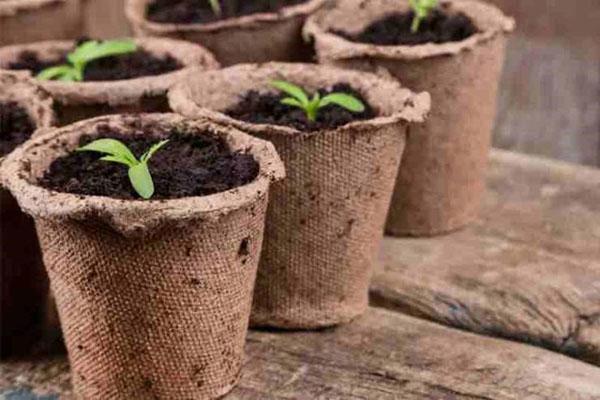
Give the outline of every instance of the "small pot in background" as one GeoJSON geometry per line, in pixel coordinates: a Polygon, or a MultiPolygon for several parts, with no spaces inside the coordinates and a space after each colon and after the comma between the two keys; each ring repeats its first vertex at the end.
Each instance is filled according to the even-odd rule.
{"type": "Polygon", "coordinates": [[[132,32],[125,14],[125,0],[82,0],[82,15],[83,35],[95,39],[109,39],[127,37],[131,36],[132,32]]]}
{"type": "MultiPolygon", "coordinates": [[[[138,46],[155,55],[170,55],[182,65],[181,69],[164,74],[124,80],[83,82],[39,81],[41,86],[51,94],[55,101],[58,119],[61,126],[77,121],[103,115],[121,113],[168,112],[167,90],[185,75],[190,67],[199,67],[207,69],[214,69],[219,67],[212,54],[202,47],[183,41],[156,38],[134,39],[138,46]]],[[[74,48],[75,43],[71,41],[49,41],[24,45],[8,46],[0,49],[0,69],[7,69],[10,63],[18,59],[19,55],[25,51],[37,53],[44,60],[55,60],[74,48]]]]}
{"type": "Polygon", "coordinates": [[[190,41],[204,46],[214,53],[218,61],[224,66],[242,63],[276,61],[310,61],[311,55],[311,48],[304,41],[301,34],[302,26],[307,16],[313,13],[324,4],[326,0],[309,0],[298,5],[285,7],[277,12],[252,14],[210,23],[193,23],[189,24],[159,23],[150,21],[146,15],[147,8],[152,0],[126,0],[126,14],[136,36],[168,37],[190,41]]]}
{"type": "Polygon", "coordinates": [[[60,40],[77,38],[81,33],[81,9],[80,0],[0,0],[0,46],[32,42],[43,40],[60,40]]]}
{"type": "Polygon", "coordinates": [[[426,236],[444,233],[463,227],[476,217],[485,183],[484,179],[496,106],[497,87],[504,59],[507,34],[514,29],[514,22],[493,5],[474,0],[442,0],[439,5],[444,12],[463,13],[473,21],[479,32],[462,41],[439,44],[430,43],[412,46],[383,46],[350,41],[334,32],[341,31],[350,34],[357,34],[370,24],[389,14],[409,11],[409,2],[405,0],[344,0],[310,18],[304,28],[305,35],[314,39],[318,62],[340,67],[371,71],[385,69],[405,85],[415,90],[427,91],[432,95],[433,108],[427,122],[411,131],[385,230],[392,235],[426,236]]]}

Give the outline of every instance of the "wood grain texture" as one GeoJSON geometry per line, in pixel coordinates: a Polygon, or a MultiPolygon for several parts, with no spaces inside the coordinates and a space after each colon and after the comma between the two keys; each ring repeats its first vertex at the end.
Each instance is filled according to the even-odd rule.
{"type": "Polygon", "coordinates": [[[479,219],[469,228],[444,237],[424,239],[405,239],[385,238],[381,252],[382,267],[376,274],[372,287],[372,303],[471,331],[540,345],[600,365],[600,170],[500,151],[492,153],[491,165],[488,175],[488,190],[479,219]]]}
{"type": "MultiPolygon", "coordinates": [[[[246,346],[247,354],[241,384],[225,399],[238,400],[290,399],[297,400],[336,399],[342,400],[376,399],[380,400],[407,399],[498,400],[549,399],[590,400],[600,398],[600,369],[546,350],[507,341],[470,334],[382,309],[370,309],[365,315],[349,325],[316,333],[285,333],[251,332],[246,346]]],[[[55,359],[42,363],[23,363],[0,364],[0,388],[31,387],[39,394],[69,394],[68,367],[65,359],[55,359]]]]}

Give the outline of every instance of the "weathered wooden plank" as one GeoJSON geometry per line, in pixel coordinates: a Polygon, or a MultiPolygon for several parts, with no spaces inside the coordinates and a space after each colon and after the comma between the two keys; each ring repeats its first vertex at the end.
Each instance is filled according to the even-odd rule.
{"type": "Polygon", "coordinates": [[[385,238],[382,249],[382,267],[376,275],[372,287],[372,302],[376,304],[472,331],[541,345],[600,365],[600,170],[494,150],[488,177],[488,190],[480,217],[471,227],[444,237],[421,239],[403,239],[385,238]]]}
{"type": "MultiPolygon", "coordinates": [[[[356,400],[361,399],[407,399],[499,400],[548,399],[592,400],[600,398],[600,369],[546,350],[516,343],[467,333],[382,309],[370,309],[366,315],[349,325],[316,333],[305,332],[287,333],[265,332],[251,332],[247,345],[247,356],[243,377],[239,387],[225,398],[229,400],[256,400],[279,399],[309,400],[322,399],[356,400]]],[[[38,394],[68,393],[68,368],[64,359],[56,359],[50,362],[34,364],[0,364],[0,388],[31,386],[38,394]]]]}

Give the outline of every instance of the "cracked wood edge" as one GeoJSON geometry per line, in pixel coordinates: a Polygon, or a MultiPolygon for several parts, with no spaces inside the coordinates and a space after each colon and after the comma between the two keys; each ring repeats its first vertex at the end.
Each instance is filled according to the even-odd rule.
{"type": "Polygon", "coordinates": [[[600,170],[496,150],[492,154],[488,178],[488,190],[479,219],[467,229],[446,236],[422,239],[386,238],[382,246],[381,267],[375,275],[371,291],[373,304],[475,332],[523,341],[552,349],[600,365],[600,170]]]}
{"type": "MultiPolygon", "coordinates": [[[[371,308],[365,315],[349,325],[314,333],[306,332],[285,333],[263,332],[250,332],[246,348],[247,352],[242,379],[239,385],[226,399],[231,400],[287,399],[302,400],[329,399],[349,400],[368,399],[389,400],[401,398],[407,400],[428,399],[479,400],[523,400],[553,399],[590,400],[600,398],[600,368],[542,349],[513,342],[467,333],[383,309],[371,308]]],[[[69,394],[68,367],[65,359],[60,358],[49,362],[0,364],[0,388],[30,385],[37,394],[69,394]]]]}

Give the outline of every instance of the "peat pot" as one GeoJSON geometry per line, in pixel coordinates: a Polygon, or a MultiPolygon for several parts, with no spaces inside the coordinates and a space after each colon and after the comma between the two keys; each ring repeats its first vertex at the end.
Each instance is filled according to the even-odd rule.
{"type": "MultiPolygon", "coordinates": [[[[43,336],[47,310],[50,305],[48,301],[48,286],[33,220],[21,211],[12,195],[6,190],[0,187],[0,295],[1,299],[0,310],[0,357],[23,355],[31,350],[32,345],[43,336]]],[[[51,127],[55,121],[51,97],[28,79],[9,73],[0,73],[0,108],[10,103],[24,109],[32,124],[31,129],[51,127]]],[[[4,131],[13,125],[10,121],[15,117],[7,117],[6,110],[2,112],[2,122],[0,132],[4,139],[10,132],[4,131]]],[[[3,144],[0,154],[0,165],[10,149],[3,144]]]]}
{"type": "Polygon", "coordinates": [[[1,182],[11,191],[24,211],[34,217],[51,286],[54,293],[68,351],[75,394],[84,399],[210,399],[225,395],[239,379],[256,272],[261,247],[270,183],[284,176],[283,166],[271,143],[248,136],[233,128],[221,127],[209,122],[194,122],[172,114],[141,114],[104,116],[51,130],[29,141],[6,158],[0,170],[1,182]],[[78,195],[49,190],[38,185],[38,180],[53,161],[78,147],[80,136],[107,129],[144,139],[147,128],[157,132],[198,132],[222,138],[232,150],[250,154],[258,164],[257,177],[248,184],[213,195],[166,200],[123,200],[110,197],[78,195]]]}
{"type": "Polygon", "coordinates": [[[44,40],[50,40],[71,39],[76,37],[80,34],[81,26],[80,0],[0,0],[0,46],[44,40]]]}
{"type": "Polygon", "coordinates": [[[101,39],[127,37],[131,35],[131,29],[125,15],[125,0],[81,0],[82,4],[83,31],[86,36],[97,39],[101,39]]]}
{"type": "Polygon", "coordinates": [[[472,0],[442,0],[439,8],[450,15],[461,13],[469,17],[477,31],[464,40],[439,44],[429,43],[417,45],[379,45],[360,43],[346,39],[339,31],[352,35],[360,33],[367,26],[392,13],[409,11],[409,2],[405,0],[343,0],[334,7],[319,13],[306,23],[304,34],[314,40],[319,63],[362,70],[386,70],[408,87],[430,92],[434,106],[428,121],[411,132],[390,209],[386,230],[389,234],[423,236],[445,233],[463,227],[476,217],[485,183],[484,178],[496,105],[497,88],[505,53],[506,35],[514,29],[514,21],[490,4],[472,0]]]}
{"type": "Polygon", "coordinates": [[[186,40],[200,44],[213,52],[220,63],[225,66],[248,62],[287,61],[306,61],[310,56],[310,48],[302,39],[301,30],[306,17],[322,6],[326,0],[308,0],[299,4],[285,7],[277,12],[259,13],[230,18],[207,23],[158,23],[147,19],[147,7],[154,0],[127,0],[126,13],[135,35],[140,36],[167,37],[186,40]]]}
{"type": "MultiPolygon", "coordinates": [[[[169,111],[166,95],[168,88],[185,75],[189,67],[196,66],[206,69],[213,69],[219,67],[212,54],[203,48],[188,42],[165,39],[147,38],[134,40],[139,48],[157,57],[171,57],[179,64],[180,68],[164,74],[117,80],[73,82],[51,81],[40,81],[41,86],[48,91],[55,100],[58,120],[61,126],[77,121],[103,115],[121,113],[162,112],[169,111]]],[[[0,49],[0,69],[10,69],[12,64],[19,60],[23,52],[36,54],[41,61],[51,61],[58,60],[75,47],[74,41],[48,41],[24,45],[8,46],[0,49]]]]}
{"type": "Polygon", "coordinates": [[[409,127],[423,120],[430,106],[429,94],[414,94],[394,80],[381,78],[372,74],[306,64],[267,63],[260,65],[241,65],[221,70],[193,73],[186,82],[175,86],[168,96],[172,108],[185,116],[210,120],[226,126],[232,126],[273,143],[286,165],[287,179],[274,187],[267,218],[266,238],[259,269],[250,325],[294,329],[308,329],[336,325],[350,321],[366,309],[368,301],[368,287],[383,231],[385,219],[409,127]],[[274,79],[282,79],[300,84],[312,91],[342,82],[351,84],[375,110],[376,118],[351,122],[335,129],[307,132],[280,125],[254,124],[234,119],[221,112],[236,104],[244,93],[253,90],[264,92],[273,90],[268,84],[274,79]]]}

